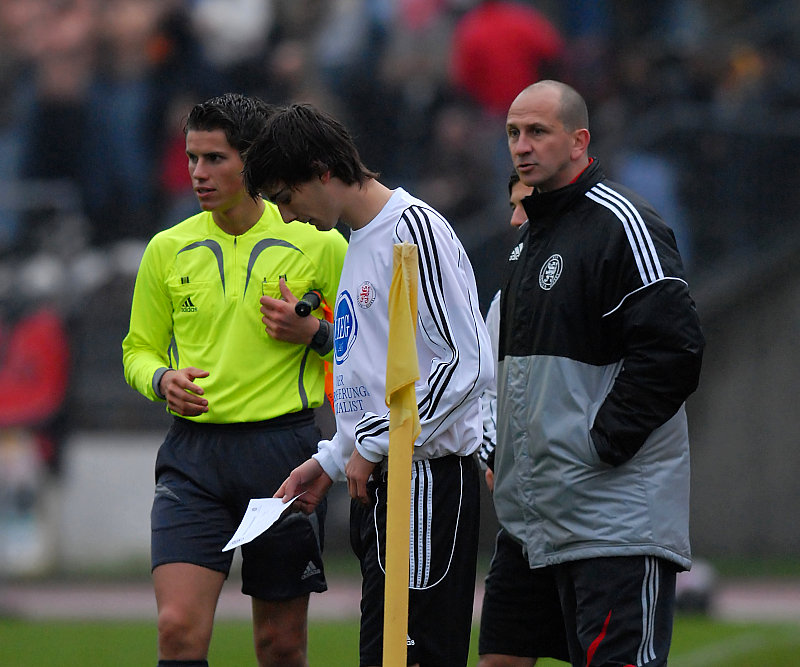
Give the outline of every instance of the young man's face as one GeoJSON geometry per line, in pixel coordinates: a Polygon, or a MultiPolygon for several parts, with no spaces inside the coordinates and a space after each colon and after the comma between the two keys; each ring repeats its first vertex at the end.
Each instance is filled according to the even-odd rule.
{"type": "Polygon", "coordinates": [[[188,168],[194,191],[203,211],[214,211],[227,212],[249,198],[243,183],[242,174],[243,163],[238,151],[229,145],[224,130],[218,129],[209,131],[199,130],[188,130],[186,136],[186,152],[188,159],[188,168]]]}
{"type": "Polygon", "coordinates": [[[531,194],[533,189],[518,180],[512,187],[509,202],[512,213],[510,223],[514,228],[520,227],[527,219],[527,214],[522,204],[522,199],[531,194]]]}
{"type": "Polygon", "coordinates": [[[270,190],[263,193],[268,200],[277,206],[284,222],[290,222],[296,220],[314,225],[318,230],[325,231],[333,229],[336,225],[339,218],[336,203],[326,187],[326,183],[330,182],[329,177],[323,176],[295,186],[291,188],[282,183],[278,183],[270,190]]]}
{"type": "Polygon", "coordinates": [[[509,149],[514,166],[523,183],[544,192],[564,187],[574,178],[572,157],[575,146],[575,133],[568,132],[559,118],[559,90],[544,86],[523,92],[515,100],[509,109],[506,126],[509,149]]]}

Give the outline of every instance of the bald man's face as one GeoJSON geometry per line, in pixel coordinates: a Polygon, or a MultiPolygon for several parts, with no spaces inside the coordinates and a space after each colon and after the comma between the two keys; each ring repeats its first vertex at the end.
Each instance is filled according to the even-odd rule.
{"type": "Polygon", "coordinates": [[[586,166],[588,159],[585,153],[588,142],[583,143],[582,132],[589,138],[586,130],[567,131],[560,119],[560,92],[556,87],[540,86],[528,89],[520,94],[511,105],[507,117],[506,129],[509,148],[514,166],[524,184],[543,192],[558,189],[570,183],[586,166]]]}

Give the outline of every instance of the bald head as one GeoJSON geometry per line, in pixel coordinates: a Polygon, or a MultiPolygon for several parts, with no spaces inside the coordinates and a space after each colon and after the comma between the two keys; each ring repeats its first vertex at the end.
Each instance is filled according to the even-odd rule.
{"type": "Polygon", "coordinates": [[[571,182],[589,164],[588,149],[590,137],[588,129],[588,112],[583,98],[571,87],[558,81],[543,80],[529,86],[519,94],[509,108],[506,125],[509,149],[515,167],[523,183],[540,191],[547,191],[561,188],[571,182]]]}
{"type": "Polygon", "coordinates": [[[588,110],[584,99],[574,88],[562,82],[554,80],[541,80],[527,87],[519,94],[518,98],[528,93],[539,92],[549,89],[557,97],[558,117],[567,132],[571,132],[578,129],[589,129],[588,110]]]}

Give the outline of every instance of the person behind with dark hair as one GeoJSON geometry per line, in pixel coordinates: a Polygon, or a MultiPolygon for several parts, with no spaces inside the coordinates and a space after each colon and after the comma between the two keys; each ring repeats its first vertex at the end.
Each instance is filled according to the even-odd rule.
{"type": "MultiPolygon", "coordinates": [[[[496,411],[497,399],[496,382],[492,382],[482,395],[482,407],[484,420],[483,437],[483,442],[477,453],[479,459],[485,468],[485,477],[488,488],[492,492],[494,484],[493,476],[496,441],[496,411]]],[[[509,175],[508,185],[509,203],[511,210],[510,225],[517,230],[527,223],[527,215],[521,201],[532,192],[532,188],[521,182],[518,174],[514,171],[509,175]]],[[[500,316],[499,309],[501,293],[499,289],[494,295],[490,303],[485,320],[491,341],[496,373],[500,316]]]]}
{"type": "MultiPolygon", "coordinates": [[[[551,657],[569,661],[563,617],[559,612],[559,599],[554,574],[550,568],[531,569],[523,545],[524,536],[514,536],[501,526],[496,536],[495,547],[486,578],[481,612],[478,648],[479,656],[478,667],[534,667],[539,657],[551,657]]],[[[488,489],[493,492],[497,415],[497,385],[493,382],[482,394],[483,424],[483,441],[477,456],[485,467],[485,477],[488,489]]],[[[522,201],[533,189],[521,181],[515,170],[509,177],[508,186],[512,228],[519,229],[528,224],[527,216],[522,201]]],[[[501,292],[497,291],[491,303],[486,318],[486,325],[490,335],[495,363],[497,363],[501,292]]]]}
{"type": "MultiPolygon", "coordinates": [[[[416,244],[419,252],[419,285],[416,345],[421,378],[416,384],[421,432],[415,443],[412,470],[410,569],[409,578],[408,664],[464,666],[468,658],[477,557],[480,479],[474,453],[480,445],[482,426],[480,396],[493,374],[489,339],[479,309],[474,275],[465,251],[448,222],[430,206],[401,189],[389,190],[362,162],[348,131],[335,119],[307,105],[293,105],[274,114],[265,132],[245,155],[244,179],[251,194],[262,193],[278,206],[284,221],[303,220],[325,231],[342,222],[351,232],[334,311],[334,368],[336,432],[331,439],[321,441],[314,456],[291,472],[275,496],[287,499],[306,491],[295,503],[304,511],[313,511],[335,480],[346,481],[351,498],[350,531],[352,547],[360,560],[363,579],[361,609],[360,666],[382,665],[387,469],[390,418],[385,405],[387,350],[389,332],[388,299],[392,277],[394,244],[405,242],[416,244]]],[[[265,312],[281,304],[265,302],[265,312]]]]}
{"type": "Polygon", "coordinates": [[[521,541],[531,568],[551,570],[556,580],[563,617],[572,665],[599,667],[627,665],[666,666],[675,608],[676,573],[691,566],[689,535],[689,441],[685,402],[699,383],[704,339],[672,231],[644,199],[625,187],[607,180],[598,160],[589,155],[588,111],[582,96],[569,85],[546,79],[524,89],[507,110],[506,131],[511,158],[522,182],[534,189],[522,202],[529,221],[508,259],[508,269],[501,287],[499,339],[497,433],[493,498],[500,525],[521,541]]]}
{"type": "MultiPolygon", "coordinates": [[[[321,436],[312,410],[324,402],[324,359],[332,348],[331,326],[316,316],[300,317],[295,312],[296,295],[315,288],[330,303],[335,297],[347,243],[336,230],[325,234],[300,223],[284,224],[276,207],[248,193],[242,180],[243,153],[261,131],[274,109],[257,99],[229,93],[194,106],[184,128],[189,172],[202,212],[154,236],[144,251],[134,290],[129,331],[122,344],[127,383],[151,400],[164,402],[174,421],[157,455],[151,523],[152,575],[158,611],[158,664],[167,667],[206,665],[217,601],[232,562],[233,551],[221,551],[237,529],[251,498],[271,497],[292,469],[312,455],[321,436]],[[283,299],[263,331],[261,299],[283,299]]],[[[242,592],[252,597],[254,642],[259,666],[304,667],[307,663],[307,612],[310,593],[327,590],[321,557],[325,506],[321,504],[313,515],[289,514],[264,535],[242,546],[242,592]]]]}

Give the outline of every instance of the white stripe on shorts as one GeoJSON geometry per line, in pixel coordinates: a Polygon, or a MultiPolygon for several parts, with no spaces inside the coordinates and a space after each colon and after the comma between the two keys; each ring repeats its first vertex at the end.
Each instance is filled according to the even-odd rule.
{"type": "Polygon", "coordinates": [[[645,556],[645,569],[641,592],[642,608],[642,639],[637,654],[637,665],[641,666],[655,659],[656,655],[654,647],[655,623],[655,617],[659,593],[660,577],[660,565],[658,559],[652,556],[645,556]]]}

